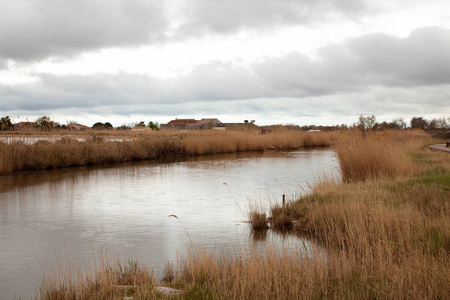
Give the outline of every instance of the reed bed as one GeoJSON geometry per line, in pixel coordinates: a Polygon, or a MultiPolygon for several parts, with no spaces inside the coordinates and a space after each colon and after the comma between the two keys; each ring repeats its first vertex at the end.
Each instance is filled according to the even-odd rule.
{"type": "Polygon", "coordinates": [[[389,255],[396,251],[389,247],[379,246],[384,250],[376,255],[387,255],[387,259],[380,260],[376,257],[362,257],[351,252],[331,252],[326,258],[317,256],[309,260],[301,251],[289,250],[279,251],[270,249],[262,253],[247,253],[239,255],[219,254],[213,251],[194,250],[183,260],[179,262],[179,269],[173,286],[185,288],[186,299],[446,299],[449,295],[448,265],[443,261],[444,257],[426,258],[420,253],[410,253],[402,264],[390,262],[389,255]]]}
{"type": "Polygon", "coordinates": [[[56,260],[51,260],[47,257],[43,264],[43,269],[42,282],[38,289],[38,297],[43,299],[123,299],[129,296],[140,298],[156,298],[156,294],[154,290],[157,280],[153,273],[146,268],[135,261],[129,260],[125,263],[121,263],[117,257],[110,257],[106,248],[93,256],[92,261],[78,264],[71,263],[66,255],[55,253],[56,260]]]}
{"type": "Polygon", "coordinates": [[[412,160],[411,152],[416,150],[422,145],[424,139],[428,140],[429,138],[418,138],[416,132],[407,132],[399,133],[399,131],[375,133],[370,133],[363,135],[351,130],[349,133],[341,135],[333,147],[336,151],[341,173],[343,180],[347,182],[364,180],[382,177],[395,177],[401,175],[410,175],[414,173],[414,167],[412,160]]]}
{"type": "MultiPolygon", "coordinates": [[[[309,255],[301,249],[267,249],[262,252],[253,252],[243,249],[240,254],[226,254],[194,247],[190,248],[187,256],[181,257],[175,270],[170,270],[170,285],[186,291],[181,297],[187,299],[450,299],[450,155],[431,151],[426,147],[430,139],[395,133],[379,134],[362,138],[356,135],[344,136],[346,143],[356,146],[360,151],[353,151],[353,147],[336,146],[337,155],[355,160],[347,170],[348,180],[341,180],[322,178],[312,189],[311,193],[288,203],[285,207],[276,206],[272,207],[272,216],[279,214],[295,219],[294,229],[307,233],[310,239],[319,243],[324,253],[309,255]],[[395,166],[380,167],[360,157],[366,152],[369,157],[380,163],[387,159],[395,166]],[[370,150],[378,143],[384,146],[375,151],[370,150]],[[396,156],[396,160],[389,160],[385,153],[396,156]]],[[[254,206],[258,221],[265,217],[261,208],[254,206]]],[[[340,159],[341,166],[349,161],[340,159]]]]}
{"type": "MultiPolygon", "coordinates": [[[[321,287],[312,293],[306,294],[302,291],[298,291],[300,298],[313,299],[325,298],[388,299],[445,299],[450,297],[450,155],[431,151],[425,146],[436,142],[424,136],[403,132],[372,133],[365,137],[353,132],[340,137],[334,146],[342,171],[343,181],[324,178],[315,185],[311,193],[287,204],[285,208],[275,204],[271,209],[273,217],[294,219],[295,229],[305,232],[327,250],[329,255],[326,266],[313,259],[297,270],[298,274],[307,274],[311,284],[321,287]],[[314,272],[308,275],[308,263],[313,266],[314,272]],[[320,274],[318,281],[314,276],[320,274]]],[[[277,292],[274,298],[287,299],[293,295],[277,292]]],[[[292,278],[288,281],[295,285],[302,284],[292,278]]],[[[243,295],[232,295],[233,299],[243,295]]],[[[286,259],[286,255],[282,255],[280,259],[286,259]]],[[[265,266],[267,261],[260,259],[265,266]]]]}
{"type": "Polygon", "coordinates": [[[0,142],[0,175],[10,174],[23,171],[61,168],[88,165],[97,165],[140,160],[159,159],[197,155],[237,152],[242,151],[285,150],[309,147],[330,145],[332,138],[331,133],[283,132],[263,135],[256,132],[223,132],[212,130],[181,132],[174,131],[162,132],[124,133],[119,131],[118,135],[113,135],[109,132],[98,132],[90,134],[64,136],[46,135],[33,144],[26,143],[29,136],[16,136],[9,142],[0,142]]]}

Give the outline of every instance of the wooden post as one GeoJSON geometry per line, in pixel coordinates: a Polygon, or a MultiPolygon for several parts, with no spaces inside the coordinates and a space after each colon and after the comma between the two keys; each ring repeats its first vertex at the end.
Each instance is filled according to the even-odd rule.
{"type": "Polygon", "coordinates": [[[284,211],[285,205],[285,196],[283,193],[282,200],[282,207],[284,211]]]}

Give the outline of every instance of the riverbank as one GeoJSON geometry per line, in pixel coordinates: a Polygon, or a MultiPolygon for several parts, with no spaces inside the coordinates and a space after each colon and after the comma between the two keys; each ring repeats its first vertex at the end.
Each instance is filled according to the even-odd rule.
{"type": "Polygon", "coordinates": [[[246,132],[206,130],[202,131],[171,131],[115,132],[101,131],[87,134],[82,133],[60,136],[54,134],[40,135],[5,135],[5,141],[0,142],[0,175],[4,175],[27,171],[63,168],[78,166],[108,164],[131,161],[173,158],[187,156],[252,151],[277,150],[289,150],[307,147],[318,147],[329,146],[335,138],[336,133],[293,131],[276,132],[269,134],[262,134],[258,132],[246,132]]]}
{"type": "MultiPolygon", "coordinates": [[[[427,137],[419,138],[401,133],[369,135],[366,139],[356,134],[343,137],[334,145],[342,171],[343,182],[324,178],[314,186],[311,193],[288,204],[284,210],[285,215],[296,221],[296,229],[318,241],[327,254],[310,257],[301,251],[289,250],[282,251],[268,250],[262,253],[250,253],[243,249],[241,255],[227,255],[192,246],[187,256],[179,259],[177,267],[166,269],[166,284],[185,291],[182,297],[188,299],[285,299],[300,298],[304,299],[341,298],[375,299],[384,298],[445,299],[450,297],[450,158],[446,153],[433,152],[426,147],[434,142],[427,137]]],[[[121,299],[125,296],[131,296],[135,299],[159,297],[154,288],[156,278],[139,280],[142,270],[148,270],[147,266],[137,266],[129,272],[123,267],[103,268],[87,277],[81,272],[85,285],[68,285],[68,278],[57,273],[53,280],[44,281],[42,292],[45,298],[60,299],[75,295],[84,298],[109,298],[121,299]],[[133,278],[123,285],[120,280],[125,274],[133,278]],[[105,274],[112,274],[109,280],[103,280],[105,274]]]]}

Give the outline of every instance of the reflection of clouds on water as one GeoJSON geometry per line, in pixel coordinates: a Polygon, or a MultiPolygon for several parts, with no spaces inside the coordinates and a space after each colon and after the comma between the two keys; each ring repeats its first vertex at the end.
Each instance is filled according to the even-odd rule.
{"type": "MultiPolygon", "coordinates": [[[[243,223],[249,199],[255,199],[268,209],[271,202],[280,201],[283,193],[296,191],[300,185],[313,180],[313,173],[319,171],[322,166],[333,164],[333,153],[327,149],[318,151],[238,153],[197,157],[171,163],[144,162],[95,167],[84,167],[62,170],[42,171],[14,176],[4,176],[0,182],[0,258],[2,268],[0,272],[0,290],[8,289],[13,296],[13,289],[24,291],[24,297],[34,292],[33,283],[28,282],[29,269],[40,269],[36,257],[41,258],[52,243],[65,249],[69,257],[79,260],[91,257],[92,250],[110,245],[122,259],[135,258],[142,262],[149,263],[156,273],[161,272],[167,262],[176,262],[178,254],[184,254],[191,241],[210,250],[224,250],[239,251],[243,248],[256,248],[262,250],[268,245],[276,245],[284,247],[289,244],[302,249],[303,245],[298,237],[291,235],[284,236],[271,231],[259,236],[250,236],[247,224],[243,223]],[[174,213],[180,220],[168,217],[174,213]]],[[[309,241],[303,240],[309,249],[314,247],[309,241]]]]}

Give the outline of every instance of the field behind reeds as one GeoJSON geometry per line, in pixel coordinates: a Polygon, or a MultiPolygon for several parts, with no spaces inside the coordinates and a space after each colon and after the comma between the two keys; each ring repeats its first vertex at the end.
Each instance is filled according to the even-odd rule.
{"type": "Polygon", "coordinates": [[[157,132],[148,131],[143,133],[116,131],[116,136],[107,131],[88,134],[72,134],[68,136],[47,135],[36,137],[41,139],[34,143],[27,143],[31,136],[14,135],[8,142],[0,142],[0,175],[10,174],[23,171],[62,168],[75,166],[107,164],[121,162],[154,159],[161,159],[188,156],[249,151],[280,150],[286,150],[318,146],[329,146],[334,135],[327,133],[312,133],[297,131],[290,131],[267,134],[261,134],[257,132],[244,132],[205,130],[203,131],[179,132],[175,131],[157,132]]]}
{"type": "MultiPolygon", "coordinates": [[[[370,135],[365,138],[353,133],[342,137],[335,145],[338,159],[342,169],[342,181],[324,178],[317,182],[311,193],[291,202],[284,209],[274,208],[278,215],[281,210],[287,219],[294,220],[293,228],[302,232],[322,247],[325,253],[306,255],[304,249],[278,250],[267,248],[264,252],[255,253],[242,249],[241,254],[218,253],[193,246],[186,257],[181,257],[176,268],[169,270],[171,280],[165,284],[184,290],[182,298],[189,299],[450,299],[450,155],[446,153],[432,152],[426,146],[436,141],[403,133],[394,132],[370,135]]],[[[264,231],[264,211],[259,207],[254,207],[254,214],[249,213],[264,231]]],[[[54,291],[59,291],[64,286],[64,282],[57,282],[48,287],[54,291]]],[[[159,298],[151,286],[143,298],[159,298]]],[[[120,293],[111,298],[119,299],[126,295],[120,293]]],[[[144,294],[134,293],[135,300],[144,294]]]]}

